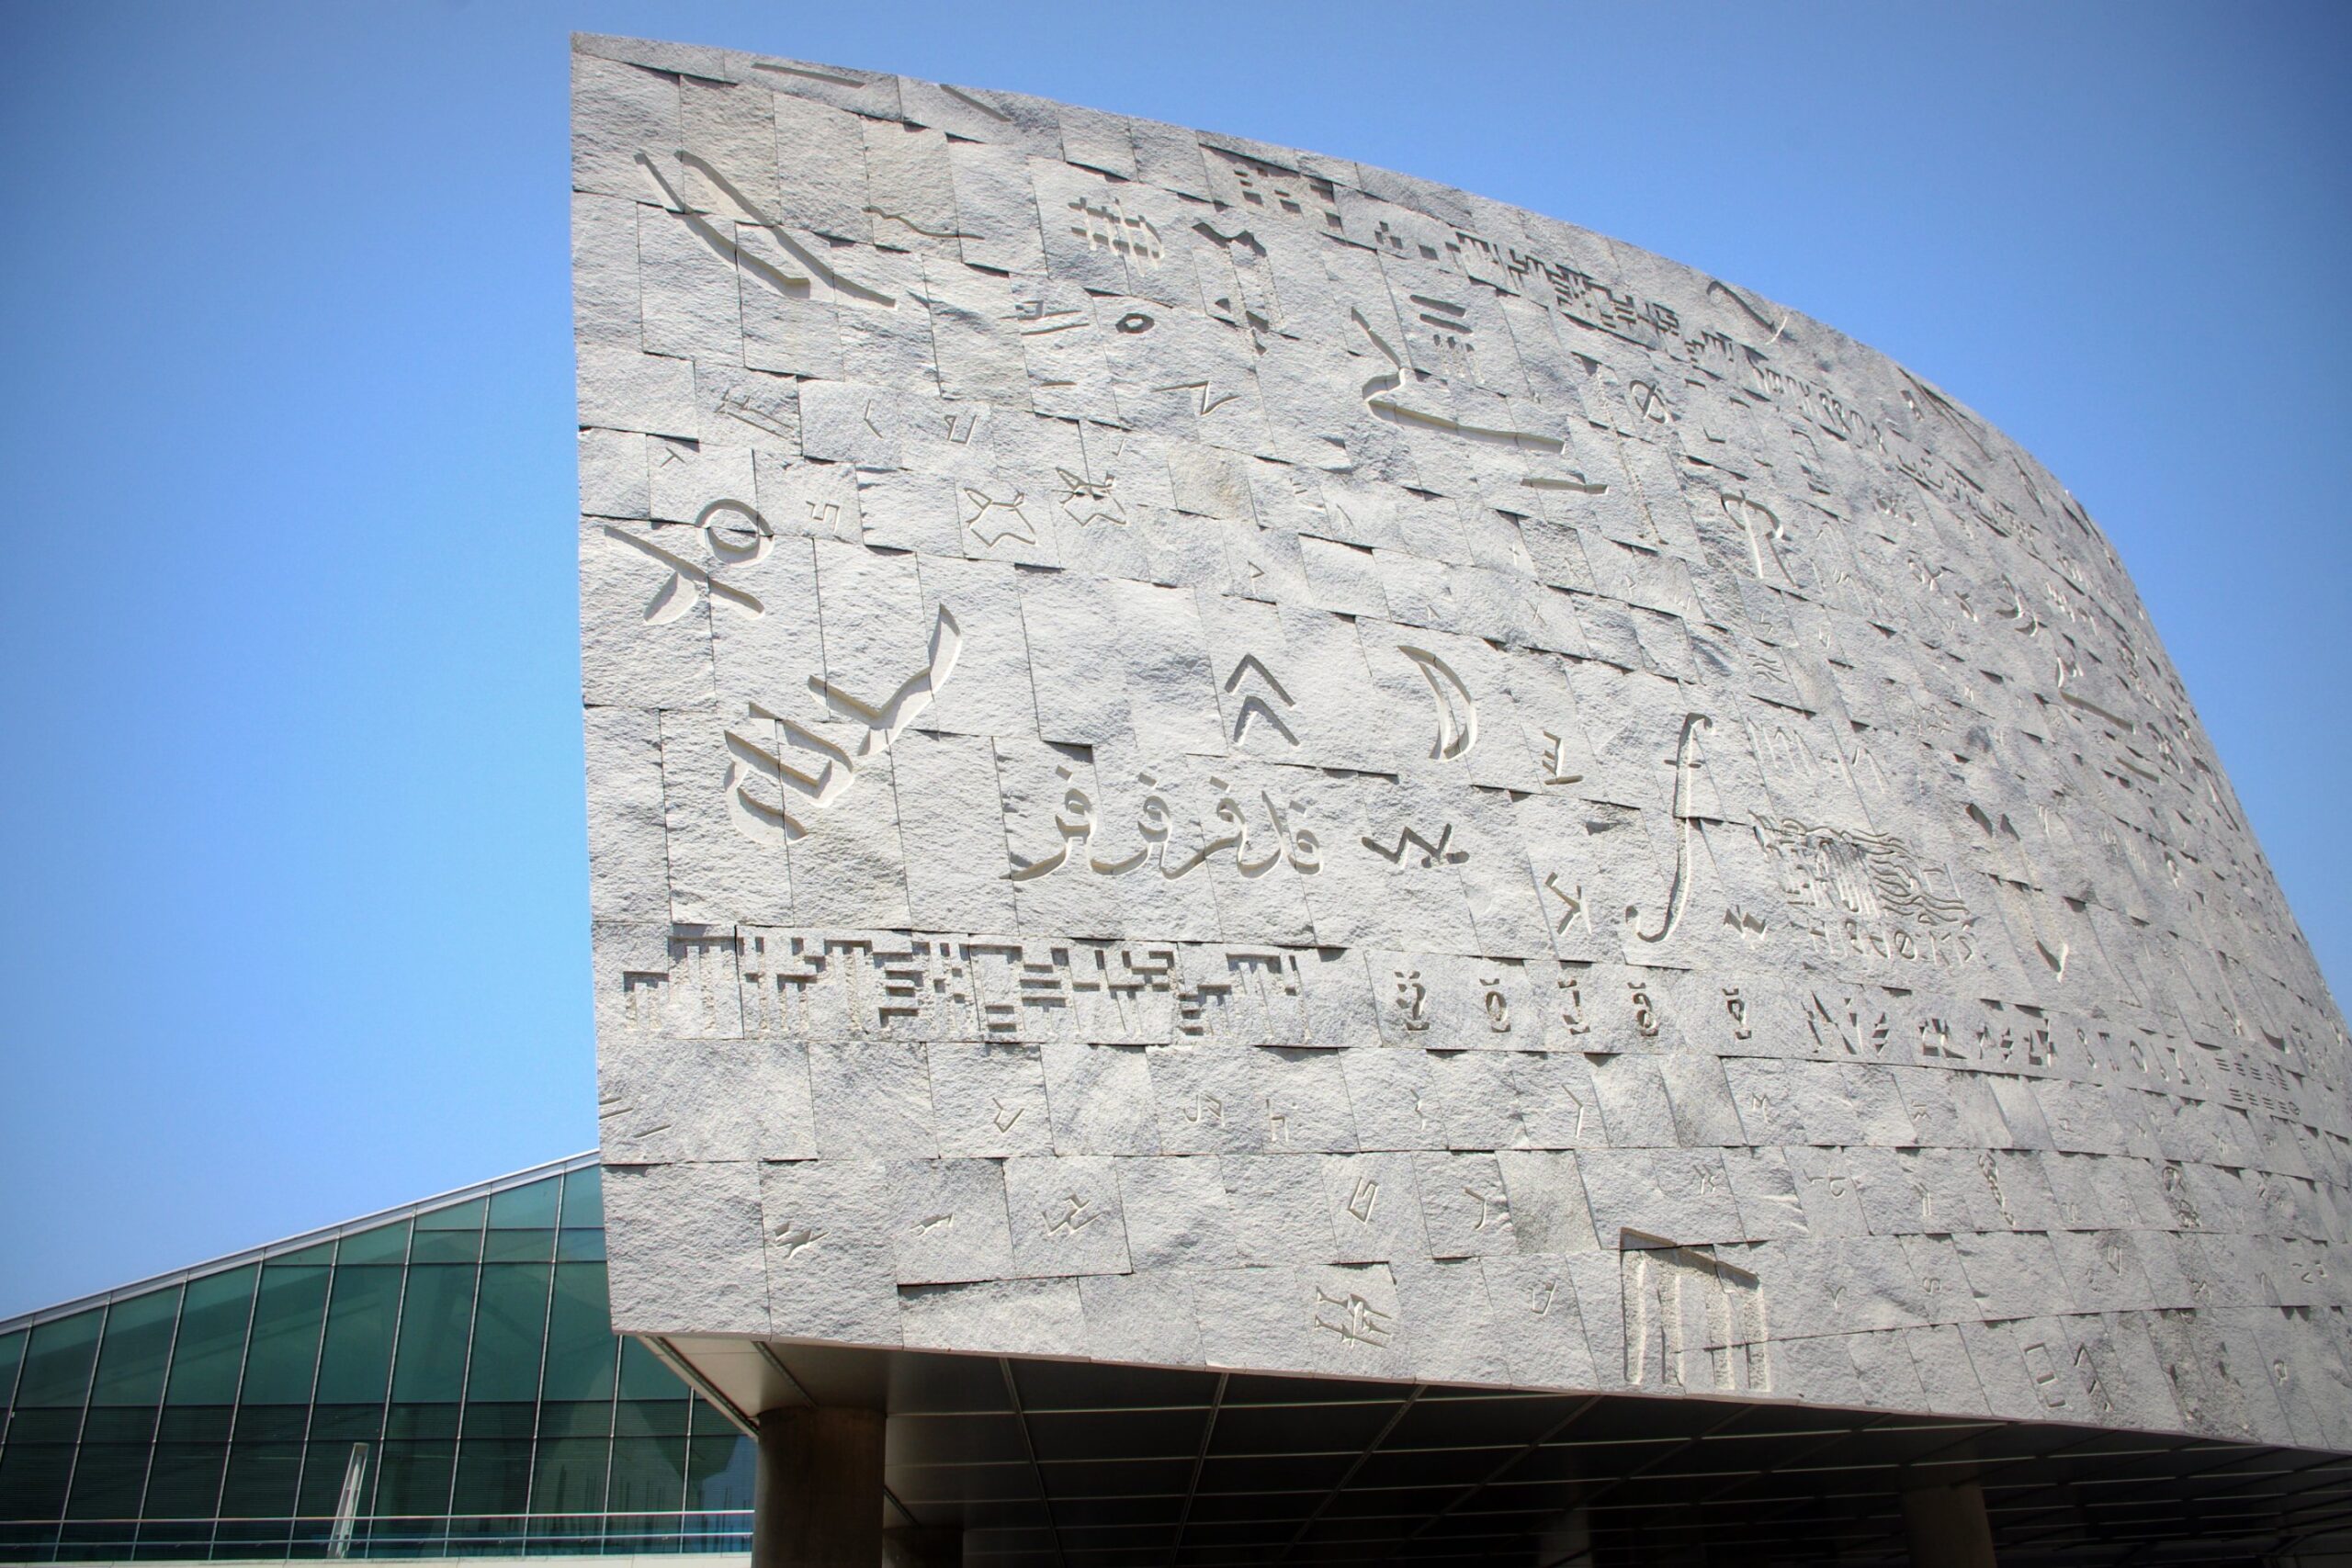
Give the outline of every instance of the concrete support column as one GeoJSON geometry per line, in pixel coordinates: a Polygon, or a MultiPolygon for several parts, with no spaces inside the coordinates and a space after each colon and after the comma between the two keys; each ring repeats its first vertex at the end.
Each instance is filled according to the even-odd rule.
{"type": "Polygon", "coordinates": [[[1996,1568],[1994,1546],[1981,1486],[1973,1480],[1947,1486],[1928,1486],[1902,1493],[1902,1510],[1911,1562],[1915,1568],[1996,1568]]]}
{"type": "Polygon", "coordinates": [[[802,1407],[773,1410],[760,1416],[752,1568],[876,1568],[882,1561],[883,1483],[886,1417],[880,1411],[842,1407],[802,1407]]]}

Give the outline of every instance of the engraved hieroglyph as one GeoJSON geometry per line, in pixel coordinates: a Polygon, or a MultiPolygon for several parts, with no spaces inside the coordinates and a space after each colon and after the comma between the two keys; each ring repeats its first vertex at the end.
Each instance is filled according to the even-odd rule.
{"type": "Polygon", "coordinates": [[[2063,1419],[2352,1448],[2346,1286],[2347,1051],[2341,1021],[2128,578],[2079,503],[2000,432],[1875,352],[1738,288],[1564,223],[1348,161],[897,77],[670,45],[585,37],[575,43],[574,278],[580,370],[581,570],[599,1055],[616,1315],[627,1329],[2063,1419]]]}

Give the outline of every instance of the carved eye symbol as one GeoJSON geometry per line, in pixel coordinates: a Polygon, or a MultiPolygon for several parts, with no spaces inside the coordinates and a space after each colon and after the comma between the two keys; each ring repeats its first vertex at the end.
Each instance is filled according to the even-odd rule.
{"type": "Polygon", "coordinates": [[[1131,311],[1118,319],[1114,323],[1114,330],[1124,334],[1136,335],[1149,331],[1156,324],[1153,317],[1142,311],[1131,311]]]}

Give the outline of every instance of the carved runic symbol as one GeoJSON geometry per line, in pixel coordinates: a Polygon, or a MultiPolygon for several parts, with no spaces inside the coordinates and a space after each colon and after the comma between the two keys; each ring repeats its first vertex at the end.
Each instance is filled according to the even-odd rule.
{"type": "Polygon", "coordinates": [[[1385,1347],[1393,1331],[1393,1318],[1356,1293],[1334,1294],[1317,1286],[1313,1325],[1351,1341],[1379,1348],[1385,1347]],[[1326,1307],[1338,1309],[1327,1315],[1326,1307]]]}
{"type": "Polygon", "coordinates": [[[1446,823],[1436,841],[1432,841],[1410,827],[1401,827],[1395,847],[1386,846],[1367,836],[1360,838],[1363,844],[1393,863],[1402,865],[1408,847],[1421,850],[1419,863],[1424,870],[1433,868],[1439,863],[1458,864],[1468,860],[1468,851],[1450,849],[1452,827],[1446,823]]]}
{"type": "Polygon", "coordinates": [[[1378,1181],[1369,1178],[1359,1178],[1346,1206],[1348,1213],[1360,1224],[1369,1224],[1380,1189],[1378,1181]]]}
{"type": "Polygon", "coordinates": [[[1426,1010],[1428,992],[1417,970],[1401,970],[1395,973],[1396,1004],[1404,1015],[1404,1024],[1408,1031],[1419,1032],[1429,1029],[1430,1020],[1426,1010]]]}
{"type": "Polygon", "coordinates": [[[1093,1209],[1091,1200],[1080,1194],[1071,1193],[1065,1196],[1066,1208],[1058,1213],[1053,1209],[1044,1211],[1046,1235],[1072,1234],[1086,1227],[1101,1216],[1093,1209]]]}
{"type": "Polygon", "coordinates": [[[1492,1223],[1498,1224],[1509,1222],[1503,1196],[1499,1193],[1487,1193],[1465,1185],[1461,1190],[1479,1203],[1479,1216],[1474,1226],[1475,1230],[1483,1231],[1492,1223]]]}
{"type": "Polygon", "coordinates": [[[995,1113],[992,1119],[996,1129],[1001,1133],[1009,1133],[1025,1112],[1027,1106],[1007,1106],[1001,1097],[993,1100],[995,1113]]]}
{"type": "Polygon", "coordinates": [[[605,537],[668,569],[669,573],[647,602],[641,616],[647,625],[661,626],[683,616],[703,600],[726,604],[753,620],[764,615],[764,606],[755,595],[714,578],[711,571],[719,567],[755,564],[765,557],[774,541],[773,530],[755,510],[740,502],[720,501],[705,507],[695,525],[707,541],[716,567],[709,570],[666,547],[610,524],[604,527],[605,537]]]}
{"type": "Polygon", "coordinates": [[[1567,747],[1566,736],[1549,731],[1543,731],[1544,738],[1552,744],[1544,760],[1545,784],[1555,785],[1565,785],[1582,782],[1584,774],[1565,773],[1567,747]]]}
{"type": "Polygon", "coordinates": [[[1014,489],[1008,499],[1000,500],[977,488],[966,487],[962,492],[964,501],[971,510],[964,524],[982,545],[992,548],[1008,537],[1025,544],[1036,542],[1035,530],[1022,510],[1024,497],[1022,491],[1014,489]]]}
{"type": "MultiPolygon", "coordinates": [[[[1262,720],[1294,748],[1299,744],[1292,729],[1268,702],[1264,694],[1255,692],[1242,700],[1234,723],[1232,740],[1238,744],[1243,738],[1253,717],[1262,720]]],[[[1245,675],[1254,672],[1261,684],[1285,710],[1296,706],[1287,691],[1255,654],[1245,654],[1235,665],[1223,686],[1227,694],[1237,692],[1245,675]]]]}
{"type": "Polygon", "coordinates": [[[1564,907],[1555,922],[1555,934],[1564,933],[1569,926],[1583,911],[1583,889],[1581,884],[1575,885],[1573,891],[1561,886],[1557,873],[1546,874],[1544,887],[1560,900],[1564,907]]]}
{"type": "Polygon", "coordinates": [[[1114,497],[1115,476],[1095,480],[1057,466],[1056,499],[1066,514],[1082,527],[1098,522],[1125,528],[1128,521],[1122,503],[1114,497]]]}
{"type": "Polygon", "coordinates": [[[826,1234],[801,1222],[788,1220],[775,1232],[775,1240],[780,1258],[787,1259],[813,1246],[826,1234]]]}

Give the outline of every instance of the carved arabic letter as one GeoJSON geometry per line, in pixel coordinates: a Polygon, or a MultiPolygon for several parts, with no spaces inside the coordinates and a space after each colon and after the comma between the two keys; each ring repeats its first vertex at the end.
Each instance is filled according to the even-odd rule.
{"type": "MultiPolygon", "coordinates": [[[[1089,856],[1088,866],[1094,874],[1111,876],[1122,875],[1141,866],[1150,858],[1155,843],[1165,838],[1164,829],[1155,837],[1148,820],[1159,800],[1156,795],[1147,798],[1144,809],[1136,824],[1136,830],[1143,842],[1134,853],[1120,860],[1108,862],[1089,856]]],[[[1147,784],[1153,782],[1148,774],[1139,776],[1147,784]]]]}
{"type": "Polygon", "coordinates": [[[1676,780],[1672,811],[1677,822],[1678,844],[1674,878],[1660,927],[1655,933],[1635,929],[1636,937],[1646,942],[1661,942],[1678,925],[1687,901],[1692,858],[1691,839],[1694,828],[1690,813],[1690,780],[1696,762],[1696,735],[1701,728],[1712,727],[1712,720],[1704,714],[1688,713],[1682,726],[1676,761],[1676,780]]]}
{"type": "MultiPolygon", "coordinates": [[[[1180,878],[1224,849],[1235,849],[1238,861],[1247,835],[1238,806],[1228,795],[1219,799],[1214,813],[1217,818],[1239,829],[1222,838],[1211,839],[1172,870],[1168,867],[1163,852],[1161,866],[1163,875],[1170,880],[1180,878]]],[[[1225,788],[1221,781],[1211,779],[1212,786],[1225,788]]]]}
{"type": "Polygon", "coordinates": [[[1430,756],[1438,760],[1455,760],[1467,755],[1477,739],[1477,716],[1475,700],[1458,675],[1438,655],[1416,647],[1399,644],[1399,649],[1415,662],[1430,687],[1439,707],[1439,733],[1430,756]]]}
{"type": "Polygon", "coordinates": [[[1279,813],[1274,810],[1270,797],[1261,790],[1261,802],[1266,806],[1276,845],[1273,851],[1259,861],[1253,862],[1246,858],[1240,847],[1237,847],[1236,855],[1237,867],[1245,878],[1254,878],[1263,874],[1283,860],[1288,847],[1279,813]]]}
{"type": "MultiPolygon", "coordinates": [[[[1063,808],[1069,815],[1056,814],[1056,827],[1064,842],[1053,854],[1009,872],[1005,879],[1018,882],[1039,879],[1056,870],[1089,844],[1093,829],[1093,807],[1090,796],[1074,785],[1065,793],[1063,808]]],[[[1070,777],[1069,768],[1057,770],[1065,778],[1070,777]]]]}
{"type": "MultiPolygon", "coordinates": [[[[1294,869],[1305,875],[1319,871],[1319,841],[1310,830],[1291,829],[1268,792],[1261,791],[1261,799],[1272,820],[1276,839],[1283,844],[1285,852],[1294,869]]],[[[1294,800],[1294,811],[1298,807],[1294,800]]]]}

